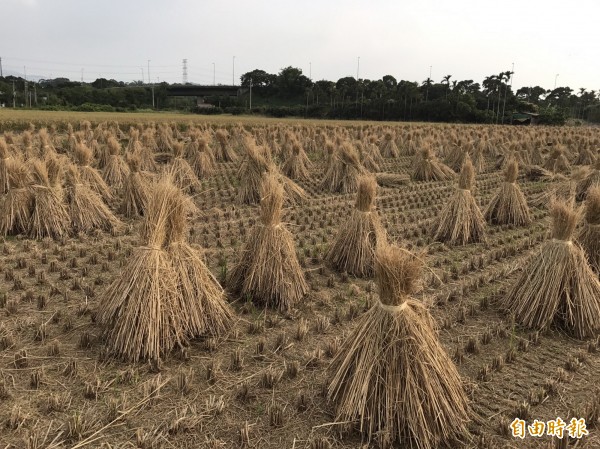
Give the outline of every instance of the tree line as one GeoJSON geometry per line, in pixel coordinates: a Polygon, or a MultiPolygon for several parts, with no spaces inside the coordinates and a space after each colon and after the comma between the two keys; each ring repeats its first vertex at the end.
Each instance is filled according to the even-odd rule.
{"type": "MultiPolygon", "coordinates": [[[[289,66],[274,75],[258,68],[240,76],[240,85],[246,88],[246,93],[239,98],[223,97],[206,98],[205,102],[217,106],[211,109],[203,108],[197,112],[212,113],[251,113],[278,116],[290,115],[318,118],[488,123],[510,123],[513,113],[538,113],[540,123],[559,124],[569,118],[600,123],[600,92],[581,88],[576,91],[567,86],[547,90],[539,86],[522,87],[514,91],[512,85],[512,71],[506,71],[488,76],[480,83],[470,80],[456,80],[450,73],[438,80],[428,78],[421,82],[398,80],[393,75],[386,75],[377,80],[344,77],[334,81],[325,80],[313,81],[303,74],[301,69],[289,66]]],[[[12,76],[0,78],[0,103],[8,107],[34,107],[46,109],[109,110],[127,110],[148,109],[153,108],[195,110],[193,98],[169,97],[167,93],[168,83],[164,82],[153,86],[145,85],[141,81],[126,83],[110,79],[100,78],[91,83],[76,82],[63,78],[33,82],[12,76]]]]}

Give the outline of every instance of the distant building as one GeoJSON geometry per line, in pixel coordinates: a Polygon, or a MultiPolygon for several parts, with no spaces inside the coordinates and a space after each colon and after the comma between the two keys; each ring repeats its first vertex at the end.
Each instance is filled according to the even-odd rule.
{"type": "Polygon", "coordinates": [[[513,113],[511,119],[511,123],[515,125],[536,125],[538,122],[539,113],[523,112],[519,112],[517,113],[513,113]]]}

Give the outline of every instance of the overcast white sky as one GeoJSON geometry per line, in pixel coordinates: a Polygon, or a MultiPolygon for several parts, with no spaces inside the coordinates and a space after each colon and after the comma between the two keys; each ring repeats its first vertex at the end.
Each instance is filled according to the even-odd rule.
{"type": "Polygon", "coordinates": [[[471,79],[479,83],[486,76],[515,68],[514,87],[538,85],[551,89],[558,73],[557,85],[600,90],[600,0],[506,0],[494,2],[486,0],[308,0],[302,1],[276,0],[0,0],[0,54],[5,74],[22,74],[26,65],[28,75],[48,78],[62,76],[77,80],[91,81],[99,77],[130,81],[148,77],[147,59],[153,81],[182,82],[182,58],[188,59],[188,79],[192,83],[212,84],[214,62],[217,83],[231,84],[234,55],[236,84],[242,73],[258,68],[274,74],[288,65],[300,68],[314,80],[356,76],[358,56],[360,60],[360,78],[379,79],[388,73],[397,78],[420,82],[428,78],[430,65],[434,81],[438,82],[447,74],[458,80],[471,79]]]}

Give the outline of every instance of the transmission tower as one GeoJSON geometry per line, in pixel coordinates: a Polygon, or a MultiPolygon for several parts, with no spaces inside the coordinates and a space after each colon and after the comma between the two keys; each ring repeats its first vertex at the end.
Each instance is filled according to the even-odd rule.
{"type": "Polygon", "coordinates": [[[188,83],[187,64],[187,59],[183,59],[183,72],[182,81],[184,85],[188,83]]]}

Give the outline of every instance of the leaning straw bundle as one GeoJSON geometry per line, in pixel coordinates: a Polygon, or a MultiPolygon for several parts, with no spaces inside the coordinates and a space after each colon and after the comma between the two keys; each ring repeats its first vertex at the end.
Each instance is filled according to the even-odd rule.
{"type": "Polygon", "coordinates": [[[379,300],[361,318],[342,346],[330,368],[332,379],[328,388],[328,398],[335,403],[336,422],[358,422],[359,431],[369,439],[384,432],[392,443],[396,442],[408,448],[429,449],[447,447],[468,434],[469,405],[458,372],[437,338],[434,321],[422,303],[410,298],[417,288],[422,265],[415,256],[399,248],[387,246],[379,248],[375,262],[375,272],[379,290],[379,300]]]}
{"type": "Polygon", "coordinates": [[[583,201],[587,194],[588,190],[594,187],[600,187],[600,158],[594,163],[591,171],[581,180],[577,182],[576,189],[576,199],[579,201],[583,201]]]}
{"type": "Polygon", "coordinates": [[[593,165],[596,161],[596,156],[592,150],[588,147],[583,147],[579,152],[577,157],[574,162],[575,165],[593,165]]]}
{"type": "Polygon", "coordinates": [[[434,181],[449,180],[453,178],[455,173],[447,166],[437,159],[430,148],[425,146],[414,156],[412,178],[416,181],[434,181]]]}
{"type": "Polygon", "coordinates": [[[304,150],[297,141],[293,141],[289,157],[287,158],[282,167],[283,174],[292,179],[297,180],[307,180],[310,176],[309,168],[311,167],[311,163],[304,150]]]}
{"type": "Polygon", "coordinates": [[[103,178],[108,185],[115,189],[120,190],[126,177],[128,176],[129,172],[127,164],[120,155],[121,147],[118,141],[114,137],[110,137],[107,142],[110,155],[103,172],[103,178]]]}
{"type": "Polygon", "coordinates": [[[110,232],[117,230],[122,224],[106,205],[98,194],[80,180],[80,176],[76,168],[71,166],[66,172],[65,183],[66,201],[72,229],[76,232],[81,232],[86,233],[94,229],[98,229],[110,232]]]}
{"type": "Polygon", "coordinates": [[[382,225],[378,214],[375,209],[376,183],[372,176],[361,176],[358,180],[358,190],[355,208],[348,219],[343,222],[334,240],[325,257],[327,261],[337,269],[359,277],[372,276],[374,268],[374,257],[377,247],[386,243],[386,232],[382,225]]]}
{"type": "Polygon", "coordinates": [[[387,158],[397,158],[399,155],[399,151],[395,142],[392,132],[389,131],[384,134],[384,138],[381,143],[379,150],[382,157],[387,158]]]}
{"type": "Polygon", "coordinates": [[[524,265],[522,273],[508,293],[503,302],[504,307],[513,314],[518,322],[527,327],[538,329],[545,329],[554,324],[580,339],[593,336],[600,330],[600,282],[588,263],[583,249],[571,240],[579,218],[579,211],[575,211],[567,202],[555,201],[552,206],[551,213],[553,220],[552,239],[544,243],[538,252],[524,265]]]}
{"type": "Polygon", "coordinates": [[[464,245],[470,243],[483,241],[485,237],[485,220],[471,192],[474,182],[474,170],[469,158],[464,164],[459,177],[458,187],[455,193],[446,204],[435,221],[433,226],[434,240],[445,242],[452,245],[464,245]]]}
{"type": "Polygon", "coordinates": [[[305,280],[303,272],[298,262],[292,235],[281,222],[281,209],[283,201],[283,188],[275,174],[267,173],[264,177],[260,207],[261,211],[261,222],[252,230],[236,265],[229,274],[227,281],[232,290],[238,293],[243,297],[250,297],[253,301],[287,311],[293,307],[308,291],[308,286],[305,280]]]}
{"type": "Polygon", "coordinates": [[[140,166],[140,162],[137,156],[133,155],[128,157],[128,161],[130,172],[123,184],[123,197],[121,205],[121,212],[128,218],[142,216],[149,200],[149,186],[146,180],[139,171],[140,166]]]}
{"type": "Polygon", "coordinates": [[[108,348],[113,353],[126,360],[135,362],[146,359],[158,360],[176,346],[185,343],[186,318],[181,309],[178,290],[178,278],[167,253],[163,248],[166,239],[168,218],[170,211],[169,192],[159,183],[153,189],[141,233],[146,245],[135,249],[127,264],[105,292],[97,314],[98,322],[103,325],[108,348]]]}
{"type": "Polygon", "coordinates": [[[8,172],[10,187],[1,200],[0,221],[0,234],[4,236],[11,234],[25,233],[28,229],[31,216],[32,202],[33,201],[32,192],[28,187],[30,179],[30,174],[27,166],[20,161],[11,158],[8,162],[9,167],[8,172]]]}
{"type": "Polygon", "coordinates": [[[326,170],[323,178],[321,182],[321,187],[333,193],[351,193],[356,192],[358,187],[357,180],[358,176],[366,173],[366,171],[360,162],[359,156],[356,150],[348,143],[343,143],[339,148],[328,147],[331,152],[326,170]]]}
{"type": "Polygon", "coordinates": [[[216,148],[215,155],[217,161],[228,162],[233,162],[237,160],[237,154],[233,150],[230,145],[228,141],[229,137],[227,131],[222,129],[218,129],[215,133],[215,139],[217,140],[217,144],[216,148]]]}
{"type": "Polygon", "coordinates": [[[53,187],[50,183],[45,162],[38,160],[33,160],[31,165],[33,182],[29,188],[31,191],[31,214],[28,226],[28,234],[31,238],[38,239],[45,237],[59,238],[68,234],[69,224],[69,217],[66,209],[63,203],[62,193],[59,186],[53,187]]]}
{"type": "Polygon", "coordinates": [[[202,260],[197,250],[191,247],[186,241],[187,227],[187,213],[189,209],[187,202],[191,200],[186,198],[180,190],[172,185],[170,196],[170,211],[167,224],[168,228],[168,241],[167,251],[178,279],[179,309],[183,312],[186,335],[190,338],[201,336],[219,336],[224,334],[231,326],[234,314],[226,300],[224,291],[202,260]]]}
{"type": "Polygon", "coordinates": [[[188,156],[190,165],[192,168],[198,179],[203,179],[213,174],[216,168],[215,160],[210,148],[208,146],[206,139],[200,138],[197,142],[192,153],[188,156]]]}
{"type": "Polygon", "coordinates": [[[410,178],[408,175],[393,173],[375,173],[375,177],[378,185],[382,187],[394,188],[406,185],[410,182],[410,178]]]}
{"type": "Polygon", "coordinates": [[[79,175],[80,181],[87,185],[92,190],[102,197],[106,202],[111,201],[113,197],[111,193],[110,189],[102,177],[97,170],[90,166],[93,157],[92,152],[85,144],[78,144],[75,149],[74,156],[78,166],[79,175]]]}
{"type": "Polygon", "coordinates": [[[532,216],[530,212],[524,195],[516,182],[518,174],[518,165],[516,161],[510,161],[505,170],[505,181],[493,197],[485,211],[484,216],[487,221],[492,224],[512,224],[518,226],[529,225],[532,221],[532,216]]]}
{"type": "Polygon", "coordinates": [[[169,169],[170,176],[174,184],[185,192],[190,193],[198,192],[201,188],[201,184],[191,166],[183,157],[183,144],[179,142],[173,142],[172,146],[173,152],[173,157],[169,169]]]}
{"type": "Polygon", "coordinates": [[[585,204],[585,222],[579,233],[577,240],[579,241],[585,251],[591,267],[596,273],[600,274],[600,186],[594,186],[588,192],[585,204]]]}
{"type": "Polygon", "coordinates": [[[4,194],[8,191],[10,187],[9,178],[9,168],[11,157],[7,144],[4,138],[0,137],[0,194],[4,194]]]}

